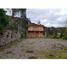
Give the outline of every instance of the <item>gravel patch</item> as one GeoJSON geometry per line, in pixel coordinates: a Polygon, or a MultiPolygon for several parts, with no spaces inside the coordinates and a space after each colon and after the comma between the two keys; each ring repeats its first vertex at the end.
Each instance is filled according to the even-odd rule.
{"type": "MultiPolygon", "coordinates": [[[[64,47],[67,46],[67,41],[66,40],[52,39],[46,39],[42,38],[38,39],[34,39],[30,38],[32,39],[23,39],[23,40],[12,47],[12,46],[9,48],[3,50],[3,52],[1,49],[0,54],[0,59],[1,57],[4,58],[17,58],[21,59],[19,58],[24,59],[24,58],[27,59],[25,58],[32,59],[37,59],[38,58],[36,54],[37,51],[48,49],[49,50],[63,50],[64,47]]],[[[52,55],[51,54],[51,56],[52,56],[52,55]]]]}

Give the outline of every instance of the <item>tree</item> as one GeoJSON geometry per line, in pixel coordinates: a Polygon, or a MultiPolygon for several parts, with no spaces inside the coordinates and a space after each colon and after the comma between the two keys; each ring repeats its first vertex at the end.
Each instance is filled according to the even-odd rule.
{"type": "Polygon", "coordinates": [[[0,9],[0,33],[4,30],[8,23],[8,20],[4,10],[2,9],[0,9]]]}

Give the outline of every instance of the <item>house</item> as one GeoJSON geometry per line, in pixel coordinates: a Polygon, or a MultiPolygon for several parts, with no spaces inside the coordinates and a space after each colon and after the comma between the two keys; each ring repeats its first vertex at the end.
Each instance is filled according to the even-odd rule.
{"type": "Polygon", "coordinates": [[[43,37],[45,36],[46,27],[45,26],[40,24],[30,23],[28,26],[28,37],[30,38],[43,37]]]}

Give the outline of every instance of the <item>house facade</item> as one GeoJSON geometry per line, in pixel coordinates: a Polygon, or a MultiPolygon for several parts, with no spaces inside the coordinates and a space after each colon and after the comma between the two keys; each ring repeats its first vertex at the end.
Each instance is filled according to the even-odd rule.
{"type": "Polygon", "coordinates": [[[28,25],[28,37],[31,38],[44,37],[45,35],[46,26],[45,28],[43,25],[39,24],[30,23],[32,24],[28,25]]]}

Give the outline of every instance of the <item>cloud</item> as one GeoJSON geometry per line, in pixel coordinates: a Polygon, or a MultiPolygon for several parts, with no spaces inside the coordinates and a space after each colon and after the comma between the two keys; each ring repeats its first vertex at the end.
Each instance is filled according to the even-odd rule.
{"type": "Polygon", "coordinates": [[[46,26],[55,26],[56,27],[61,26],[65,26],[66,22],[65,22],[67,18],[67,9],[27,9],[27,17],[31,19],[32,22],[37,23],[39,21],[41,21],[41,25],[42,24],[46,26]]]}
{"type": "MultiPolygon", "coordinates": [[[[67,26],[67,21],[66,23],[67,17],[67,9],[65,8],[66,9],[62,8],[64,9],[60,8],[53,9],[51,8],[52,9],[48,8],[50,9],[47,8],[43,9],[27,9],[26,13],[28,18],[30,18],[31,22],[38,23],[38,21],[42,22],[40,23],[48,27],[54,26],[54,27],[67,26]]],[[[13,14],[12,13],[11,9],[4,9],[8,12],[5,14],[9,15],[13,14]]],[[[19,13],[17,14],[15,15],[19,17],[20,17],[20,13],[19,13]]]]}

